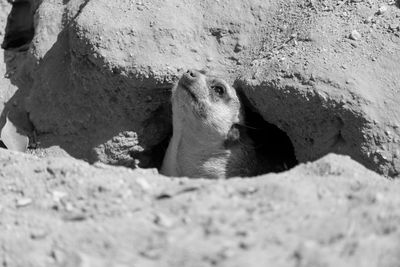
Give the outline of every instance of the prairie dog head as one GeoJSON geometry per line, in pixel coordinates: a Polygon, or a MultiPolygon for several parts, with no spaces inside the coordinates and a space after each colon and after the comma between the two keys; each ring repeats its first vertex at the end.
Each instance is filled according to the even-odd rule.
{"type": "Polygon", "coordinates": [[[219,78],[207,75],[203,72],[192,70],[188,70],[182,76],[173,89],[172,96],[173,114],[174,118],[181,122],[186,133],[192,133],[197,139],[204,138],[210,142],[214,141],[219,142],[223,141],[225,145],[239,138],[239,129],[237,126],[243,121],[243,113],[239,99],[235,89],[225,81],[219,78]]]}

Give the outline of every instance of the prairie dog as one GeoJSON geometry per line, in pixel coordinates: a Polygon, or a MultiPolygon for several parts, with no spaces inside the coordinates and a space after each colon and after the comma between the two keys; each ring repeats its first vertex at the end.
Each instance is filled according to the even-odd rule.
{"type": "Polygon", "coordinates": [[[160,172],[166,176],[200,178],[225,178],[237,176],[252,176],[258,173],[258,162],[253,143],[247,134],[246,129],[243,125],[244,121],[244,112],[235,89],[222,79],[207,75],[202,71],[190,70],[183,74],[172,90],[173,135],[170,141],[160,172]]]}

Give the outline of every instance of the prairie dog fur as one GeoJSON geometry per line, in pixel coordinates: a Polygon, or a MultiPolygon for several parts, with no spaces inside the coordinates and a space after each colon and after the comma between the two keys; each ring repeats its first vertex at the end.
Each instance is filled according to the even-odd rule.
{"type": "Polygon", "coordinates": [[[243,125],[244,121],[244,112],[235,89],[223,80],[195,70],[190,70],[183,74],[172,90],[173,135],[170,141],[160,172],[166,176],[200,178],[227,178],[237,176],[251,176],[257,174],[258,163],[253,143],[247,134],[246,129],[243,125]]]}

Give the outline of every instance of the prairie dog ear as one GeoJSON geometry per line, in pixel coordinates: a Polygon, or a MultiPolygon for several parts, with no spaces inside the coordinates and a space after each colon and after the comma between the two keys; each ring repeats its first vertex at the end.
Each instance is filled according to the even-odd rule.
{"type": "Polygon", "coordinates": [[[224,147],[227,148],[231,147],[235,145],[239,142],[241,136],[240,135],[240,131],[239,126],[238,124],[234,124],[230,129],[227,135],[227,137],[225,141],[224,142],[224,147]]]}

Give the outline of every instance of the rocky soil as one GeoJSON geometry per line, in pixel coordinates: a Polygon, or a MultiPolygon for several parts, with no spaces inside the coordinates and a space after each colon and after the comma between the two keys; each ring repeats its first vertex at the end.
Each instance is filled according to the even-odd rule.
{"type": "Polygon", "coordinates": [[[81,161],[64,158],[39,159],[33,156],[0,150],[1,177],[0,258],[3,266],[232,266],[398,266],[400,262],[400,185],[398,181],[390,181],[366,169],[348,157],[329,155],[313,163],[303,164],[285,173],[267,175],[254,178],[213,181],[200,179],[171,179],[157,175],[155,170],[135,170],[119,167],[112,167],[99,163],[91,166],[81,161]]]}
{"type": "Polygon", "coordinates": [[[30,137],[30,152],[25,154],[0,149],[0,263],[4,266],[400,266],[400,201],[398,176],[400,171],[400,112],[399,108],[400,72],[400,2],[391,0],[296,1],[234,0],[207,1],[53,0],[22,0],[29,6],[28,17],[15,11],[6,26],[12,6],[5,0],[0,0],[0,41],[13,31],[11,20],[35,29],[33,39],[18,47],[9,47],[0,54],[0,126],[4,125],[6,114],[19,129],[30,137]],[[289,171],[257,177],[219,181],[167,178],[157,174],[171,132],[170,89],[182,71],[190,68],[205,69],[228,80],[241,92],[250,115],[248,122],[255,130],[252,136],[260,149],[284,159],[295,157],[300,164],[289,171]]]}
{"type": "MultiPolygon", "coordinates": [[[[35,35],[25,52],[4,51],[8,81],[4,81],[9,100],[2,116],[11,110],[10,118],[28,132],[35,132],[41,148],[59,146],[70,155],[93,162],[97,161],[126,166],[158,167],[171,132],[169,99],[171,86],[182,71],[189,68],[206,69],[236,85],[248,99],[249,108],[289,137],[298,161],[303,162],[316,159],[331,152],[349,155],[369,168],[390,177],[397,177],[399,170],[399,126],[398,93],[400,80],[400,32],[399,27],[400,9],[397,1],[264,1],[258,0],[246,1],[125,1],[43,1],[23,0],[31,3],[34,14],[35,35]]],[[[264,139],[266,147],[275,143],[272,136],[264,139]]]]}

